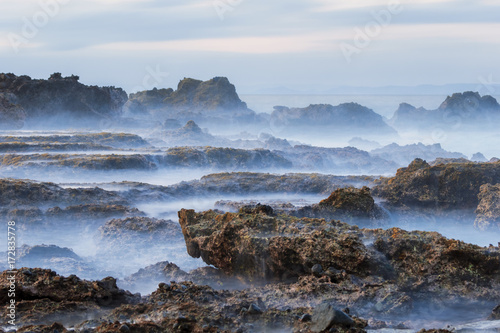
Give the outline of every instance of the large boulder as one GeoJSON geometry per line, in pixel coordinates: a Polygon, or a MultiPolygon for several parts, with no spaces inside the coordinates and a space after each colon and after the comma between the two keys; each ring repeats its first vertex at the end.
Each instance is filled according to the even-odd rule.
{"type": "Polygon", "coordinates": [[[196,214],[193,210],[180,210],[179,218],[189,254],[196,258],[201,257],[205,262],[221,269],[228,273],[256,279],[287,279],[311,273],[313,266],[320,265],[325,268],[331,267],[364,276],[371,274],[389,274],[382,263],[366,248],[355,227],[340,223],[329,223],[321,219],[297,218],[283,215],[275,217],[272,210],[269,206],[258,206],[252,210],[243,209],[238,213],[217,214],[214,210],[196,214]]]}
{"type": "MultiPolygon", "coordinates": [[[[398,228],[383,229],[363,229],[336,221],[327,222],[322,219],[297,218],[284,215],[275,216],[269,206],[258,206],[251,210],[243,209],[238,213],[221,214],[211,211],[196,213],[192,210],[180,210],[179,217],[188,252],[193,257],[201,257],[207,264],[211,264],[229,274],[258,280],[263,278],[280,280],[309,275],[324,275],[336,280],[343,279],[341,272],[356,278],[395,282],[402,291],[408,291],[419,297],[419,293],[430,293],[438,296],[449,297],[453,295],[463,297],[474,295],[492,300],[500,296],[499,291],[491,292],[500,284],[500,249],[492,247],[485,248],[444,237],[436,232],[405,231],[398,228]]],[[[382,312],[392,308],[411,308],[411,300],[399,293],[381,301],[377,308],[382,312]]]]}

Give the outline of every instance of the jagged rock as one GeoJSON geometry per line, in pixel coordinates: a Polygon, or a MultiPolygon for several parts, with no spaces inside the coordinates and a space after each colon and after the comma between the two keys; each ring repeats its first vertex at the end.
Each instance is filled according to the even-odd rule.
{"type": "Polygon", "coordinates": [[[13,74],[0,74],[0,95],[9,98],[11,102],[23,108],[26,114],[26,123],[31,126],[49,126],[56,127],[97,125],[99,120],[116,118],[121,115],[122,107],[127,100],[127,95],[122,89],[113,87],[86,86],[78,82],[78,76],[62,77],[59,73],[55,73],[47,80],[36,80],[26,76],[17,76],[13,74]]]}
{"type": "Polygon", "coordinates": [[[227,273],[258,279],[268,278],[273,279],[283,279],[308,274],[314,265],[319,264],[323,267],[335,267],[362,275],[371,274],[389,274],[383,265],[367,250],[353,227],[340,223],[337,228],[321,219],[303,219],[287,216],[275,216],[269,207],[261,206],[249,211],[242,209],[240,213],[217,214],[214,210],[199,214],[191,210],[180,210],[179,218],[189,254],[196,258],[201,257],[205,262],[221,269],[227,273]],[[353,233],[343,233],[344,228],[353,228],[353,233]]]}
{"type": "MultiPolygon", "coordinates": [[[[408,297],[400,293],[387,298],[387,292],[380,299],[379,311],[399,312],[411,310],[413,299],[421,292],[434,293],[436,297],[464,297],[473,293],[492,292],[500,282],[500,249],[492,247],[485,248],[446,238],[435,232],[407,232],[398,228],[387,229],[362,229],[339,222],[314,219],[300,219],[284,215],[275,216],[270,209],[258,209],[253,211],[219,214],[213,211],[197,213],[191,210],[180,210],[179,215],[188,253],[195,258],[201,257],[205,262],[221,269],[228,274],[250,278],[284,279],[312,274],[310,269],[316,265],[329,268],[322,278],[330,278],[327,271],[345,270],[346,274],[364,279],[377,276],[381,281],[397,279],[397,285],[404,290],[418,293],[408,297]]],[[[500,290],[484,296],[490,300],[498,297],[500,290]]]]}
{"type": "Polygon", "coordinates": [[[483,128],[493,128],[500,117],[500,106],[496,100],[490,95],[481,96],[476,92],[465,92],[463,93],[457,93],[447,97],[445,101],[435,110],[427,110],[423,108],[417,108],[405,103],[401,104],[389,122],[393,126],[398,129],[417,129],[425,132],[432,131],[436,129],[445,129],[448,131],[463,130],[465,128],[473,128],[479,124],[482,124],[483,128]]]}
{"type": "MultiPolygon", "coordinates": [[[[110,277],[97,281],[90,281],[80,280],[75,274],[68,277],[59,276],[51,270],[35,268],[20,268],[15,276],[16,282],[17,325],[24,325],[49,321],[56,312],[60,320],[66,316],[74,320],[78,318],[82,321],[106,308],[115,307],[121,304],[138,302],[139,298],[123,290],[117,288],[115,279],[110,277]]],[[[0,276],[0,301],[4,304],[9,303],[8,293],[9,279],[13,275],[5,270],[0,276]]],[[[3,315],[9,310],[5,307],[3,315]]]]}
{"type": "Polygon", "coordinates": [[[464,163],[442,164],[431,166],[422,159],[416,159],[406,168],[402,168],[398,170],[395,177],[381,179],[380,184],[373,188],[372,193],[387,200],[391,205],[430,208],[434,208],[439,210],[452,209],[475,209],[478,204],[478,196],[481,185],[488,183],[500,183],[500,163],[464,163]]]}
{"type": "Polygon", "coordinates": [[[216,77],[212,79],[204,82],[204,81],[187,78],[180,81],[176,91],[172,91],[162,102],[166,104],[182,110],[188,110],[193,109],[210,111],[211,110],[226,109],[231,110],[246,109],[246,104],[239,99],[235,88],[226,77],[216,77]]]}
{"type": "Polygon", "coordinates": [[[190,78],[185,78],[179,82],[177,90],[167,89],[156,89],[136,93],[129,96],[132,101],[137,101],[143,105],[152,113],[157,117],[175,119],[182,122],[193,120],[204,125],[210,125],[228,131],[227,124],[238,124],[238,126],[263,125],[263,120],[255,112],[247,108],[246,103],[242,102],[239,97],[234,86],[224,77],[216,77],[207,81],[202,81],[190,78]]]}
{"type": "Polygon", "coordinates": [[[478,195],[479,203],[476,210],[476,214],[475,227],[484,230],[490,229],[493,230],[500,230],[500,184],[493,185],[489,184],[485,184],[480,187],[480,191],[478,195]]]}
{"type": "Polygon", "coordinates": [[[277,129],[291,134],[300,129],[301,131],[314,130],[314,133],[331,134],[347,133],[352,134],[367,135],[396,135],[396,131],[384,122],[383,118],[372,110],[355,103],[346,103],[335,106],[325,104],[311,105],[305,108],[290,108],[282,106],[276,106],[271,116],[271,121],[277,129]]]}
{"type": "Polygon", "coordinates": [[[323,200],[318,204],[303,207],[295,211],[288,212],[289,214],[300,217],[323,218],[328,220],[337,219],[347,222],[364,223],[366,222],[371,223],[388,218],[381,208],[376,205],[368,187],[364,186],[363,188],[359,189],[352,187],[336,189],[328,198],[323,200]]]}

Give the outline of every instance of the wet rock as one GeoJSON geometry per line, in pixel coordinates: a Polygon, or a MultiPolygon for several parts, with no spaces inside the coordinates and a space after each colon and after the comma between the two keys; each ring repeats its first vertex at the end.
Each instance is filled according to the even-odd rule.
{"type": "Polygon", "coordinates": [[[100,133],[77,133],[70,135],[50,135],[42,136],[38,135],[24,136],[0,136],[0,143],[19,143],[30,144],[30,146],[37,145],[59,145],[57,146],[66,145],[67,149],[81,145],[84,147],[93,148],[93,149],[97,148],[108,147],[104,150],[111,148],[119,149],[124,148],[128,149],[133,148],[141,148],[150,147],[150,144],[140,136],[134,134],[124,133],[115,133],[104,132],[100,133]]]}
{"type": "Polygon", "coordinates": [[[176,223],[172,221],[146,217],[129,217],[124,219],[114,219],[107,221],[104,225],[99,228],[99,235],[98,239],[102,246],[117,249],[123,247],[141,247],[145,245],[166,242],[181,237],[182,232],[180,226],[176,223]]]}
{"type": "Polygon", "coordinates": [[[284,215],[274,216],[255,211],[243,211],[239,213],[219,214],[213,211],[196,213],[192,210],[180,210],[179,218],[189,255],[196,258],[201,257],[207,264],[211,264],[221,269],[228,274],[235,274],[257,279],[269,278],[276,279],[291,278],[310,273],[312,265],[319,264],[325,267],[335,266],[352,273],[356,272],[361,275],[374,274],[386,274],[387,267],[376,258],[364,245],[357,232],[358,228],[337,222],[332,224],[320,219],[301,219],[284,215]]]}
{"type": "Polygon", "coordinates": [[[127,201],[117,193],[103,190],[99,188],[64,188],[52,183],[44,183],[26,180],[22,180],[6,179],[0,179],[0,192],[3,194],[0,197],[0,207],[15,207],[19,209],[36,206],[46,206],[50,205],[54,206],[58,205],[62,202],[69,206],[73,205],[92,204],[100,205],[111,204],[123,204],[127,205],[127,201]]]}
{"type": "Polygon", "coordinates": [[[312,321],[311,330],[313,332],[323,332],[330,329],[334,326],[341,326],[350,327],[354,325],[354,321],[346,314],[339,310],[335,309],[334,305],[327,302],[324,302],[315,308],[313,313],[311,323],[312,321]]]}
{"type": "Polygon", "coordinates": [[[366,223],[383,223],[383,220],[388,218],[381,208],[376,205],[368,187],[364,186],[363,188],[359,189],[352,187],[338,189],[331,193],[328,198],[323,200],[318,204],[303,207],[294,212],[290,212],[291,215],[302,217],[323,218],[328,219],[338,219],[345,222],[366,223]]]}
{"type": "Polygon", "coordinates": [[[62,324],[58,323],[54,323],[51,325],[32,325],[21,327],[20,329],[16,330],[16,332],[29,333],[64,333],[68,332],[64,326],[62,324]]]}
{"type": "Polygon", "coordinates": [[[495,184],[500,183],[500,163],[477,163],[451,164],[431,166],[426,162],[420,159],[416,159],[406,168],[398,169],[396,176],[388,179],[382,178],[379,185],[373,188],[372,193],[387,200],[390,204],[400,207],[406,206],[424,208],[432,208],[437,210],[462,209],[475,209],[478,204],[478,196],[481,186],[486,183],[495,184]]]}
{"type": "MultiPolygon", "coordinates": [[[[107,278],[96,281],[84,281],[73,275],[67,277],[61,276],[50,270],[35,268],[30,269],[21,268],[16,275],[16,302],[18,314],[18,326],[42,322],[46,324],[56,315],[62,320],[74,321],[78,320],[83,321],[102,312],[106,308],[115,307],[121,304],[131,304],[137,302],[139,298],[126,291],[117,288],[115,278],[107,278]]],[[[0,302],[8,302],[8,280],[13,274],[5,271],[0,276],[0,302]]]]}
{"type": "Polygon", "coordinates": [[[475,227],[484,230],[490,229],[491,230],[500,230],[500,184],[493,185],[489,184],[485,184],[480,187],[480,192],[478,196],[479,201],[479,205],[477,206],[476,213],[475,227]]]}

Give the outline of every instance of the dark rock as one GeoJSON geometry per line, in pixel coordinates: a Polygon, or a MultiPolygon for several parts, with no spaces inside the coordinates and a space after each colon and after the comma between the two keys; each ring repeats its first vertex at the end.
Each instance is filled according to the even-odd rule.
{"type": "Polygon", "coordinates": [[[389,178],[382,178],[379,185],[373,188],[373,194],[385,199],[391,204],[399,206],[421,207],[433,208],[441,210],[450,209],[475,209],[479,203],[478,196],[481,185],[488,183],[495,184],[500,183],[500,163],[478,163],[442,164],[431,166],[421,159],[416,159],[406,168],[402,168],[398,170],[395,177],[389,178]]]}
{"type": "Polygon", "coordinates": [[[500,305],[497,305],[492,311],[492,312],[488,318],[490,320],[500,320],[500,305]]]}
{"type": "Polygon", "coordinates": [[[250,314],[262,314],[263,312],[260,307],[253,303],[252,303],[247,310],[247,313],[250,314]]]}
{"type": "Polygon", "coordinates": [[[480,191],[478,195],[479,203],[476,210],[476,214],[475,227],[476,227],[482,230],[500,230],[500,184],[493,185],[489,184],[485,184],[480,187],[480,191]]]}
{"type": "Polygon", "coordinates": [[[358,227],[353,227],[352,233],[345,232],[352,227],[340,223],[335,226],[320,219],[301,219],[284,215],[273,216],[253,211],[221,214],[211,211],[196,214],[193,210],[180,210],[179,218],[189,255],[196,258],[201,257],[205,262],[221,269],[228,274],[234,274],[255,279],[285,279],[310,274],[312,265],[318,264],[324,267],[335,266],[361,275],[372,274],[391,274],[384,271],[387,267],[368,251],[355,231],[358,227]]]}
{"type": "MultiPolygon", "coordinates": [[[[0,129],[6,129],[10,130],[15,129],[19,129],[23,127],[26,116],[24,109],[20,106],[12,103],[6,98],[1,96],[0,92],[0,129]]],[[[10,100],[15,99],[14,97],[10,100]]]]}
{"type": "Polygon", "coordinates": [[[304,314],[298,319],[302,322],[310,322],[312,320],[312,316],[309,314],[304,314]]]}
{"type": "Polygon", "coordinates": [[[339,310],[335,309],[334,305],[327,302],[324,302],[316,307],[313,312],[312,319],[311,332],[323,332],[335,326],[339,325],[343,326],[350,327],[354,325],[354,321],[346,314],[339,310]]]}
{"type": "Polygon", "coordinates": [[[324,272],[322,266],[319,264],[314,265],[311,269],[311,273],[316,276],[321,276],[323,273],[324,272]]]}
{"type": "Polygon", "coordinates": [[[303,207],[295,211],[290,211],[289,214],[300,217],[323,218],[330,220],[333,219],[339,219],[346,222],[354,222],[358,224],[379,222],[382,223],[384,219],[387,220],[387,216],[380,207],[376,205],[368,187],[365,186],[360,189],[352,187],[336,189],[328,198],[323,200],[318,204],[303,207]]]}
{"type": "Polygon", "coordinates": [[[0,94],[9,99],[13,103],[20,106],[26,112],[26,123],[31,126],[43,126],[63,127],[71,125],[71,127],[80,126],[96,125],[100,121],[104,119],[112,119],[121,116],[122,107],[127,100],[127,95],[122,89],[113,87],[86,86],[78,82],[78,76],[62,77],[58,72],[47,80],[36,80],[26,76],[17,76],[13,74],[0,74],[0,94]]]}

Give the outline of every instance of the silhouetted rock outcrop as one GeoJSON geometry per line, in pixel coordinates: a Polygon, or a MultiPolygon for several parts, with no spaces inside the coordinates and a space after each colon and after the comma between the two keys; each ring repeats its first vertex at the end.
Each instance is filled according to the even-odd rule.
{"type": "Polygon", "coordinates": [[[216,77],[207,81],[203,81],[190,78],[185,78],[180,81],[176,90],[170,89],[156,89],[134,93],[130,95],[130,100],[138,102],[149,110],[155,117],[164,119],[169,118],[177,119],[182,122],[193,120],[205,126],[210,125],[219,129],[230,130],[229,125],[247,126],[251,125],[260,124],[263,120],[258,117],[255,112],[247,108],[246,103],[242,102],[236,92],[235,86],[225,77],[216,77]]]}
{"type": "Polygon", "coordinates": [[[127,100],[127,95],[121,88],[88,86],[78,82],[79,76],[62,77],[60,73],[54,73],[48,80],[32,79],[28,76],[17,76],[13,74],[0,74],[0,96],[23,109],[26,114],[26,124],[31,126],[62,127],[76,127],[94,125],[104,119],[112,119],[121,115],[122,107],[127,100]]]}
{"type": "Polygon", "coordinates": [[[425,145],[421,143],[401,146],[396,143],[391,144],[371,151],[369,155],[379,157],[389,161],[393,161],[401,166],[405,166],[412,162],[415,158],[420,158],[425,160],[432,161],[438,158],[451,158],[455,159],[462,158],[466,158],[466,156],[457,152],[449,152],[443,149],[439,143],[431,145],[425,145]]]}
{"type": "Polygon", "coordinates": [[[384,135],[396,135],[396,131],[386,124],[381,116],[370,109],[355,103],[346,103],[335,106],[324,104],[311,105],[304,108],[290,108],[282,106],[276,106],[271,116],[271,122],[276,130],[288,133],[292,133],[298,131],[314,131],[313,134],[332,134],[367,135],[371,136],[384,135]]]}
{"type": "Polygon", "coordinates": [[[474,126],[481,125],[491,129],[497,127],[497,123],[500,119],[500,106],[494,97],[488,95],[480,96],[478,92],[470,92],[457,93],[447,97],[445,101],[435,110],[428,110],[422,107],[416,108],[403,102],[388,123],[392,125],[397,129],[417,129],[421,131],[432,131],[436,129],[451,131],[463,130],[465,128],[478,129],[474,126]]]}

